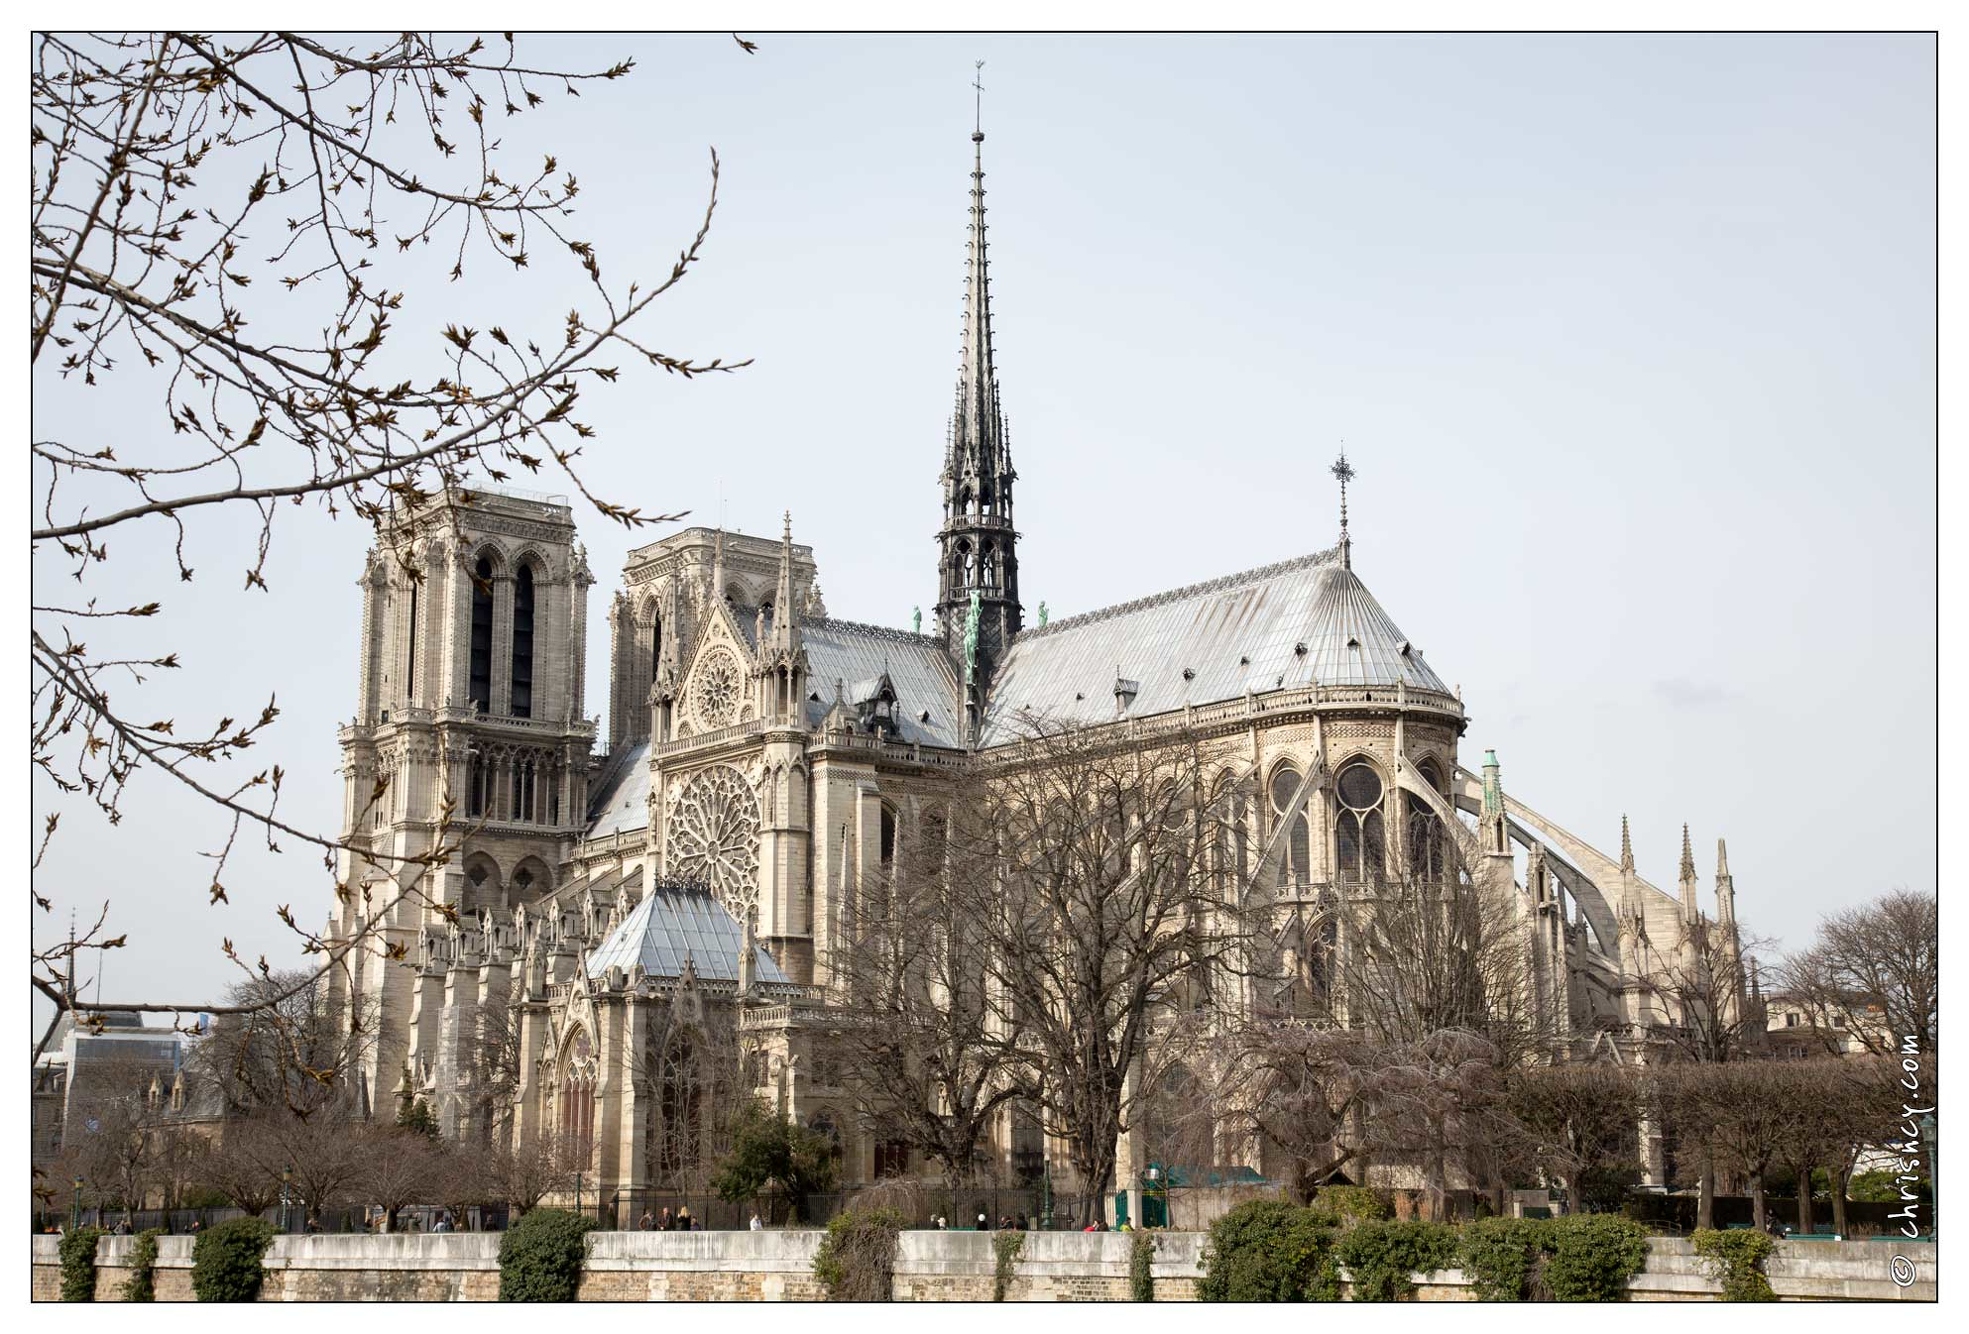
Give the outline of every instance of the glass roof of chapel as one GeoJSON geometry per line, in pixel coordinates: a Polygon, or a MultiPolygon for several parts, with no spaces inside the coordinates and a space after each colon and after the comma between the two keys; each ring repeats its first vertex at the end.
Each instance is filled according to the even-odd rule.
{"type": "MultiPolygon", "coordinates": [[[[700,979],[737,982],[743,935],[741,927],[708,892],[690,887],[660,885],[645,896],[622,923],[588,956],[587,975],[596,978],[615,965],[628,972],[639,964],[649,976],[667,978],[681,976],[687,958],[700,979]]],[[[756,979],[763,983],[784,983],[790,981],[763,946],[756,945],[756,979]]]]}

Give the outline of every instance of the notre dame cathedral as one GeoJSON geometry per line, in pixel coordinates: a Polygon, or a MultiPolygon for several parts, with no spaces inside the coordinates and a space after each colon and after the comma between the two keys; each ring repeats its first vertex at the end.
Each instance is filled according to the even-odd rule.
{"type": "MultiPolygon", "coordinates": [[[[1227,746],[1250,841],[1282,898],[1306,904],[1408,856],[1414,818],[1432,816],[1457,831],[1517,898],[1538,1004],[1570,1053],[1614,1059],[1629,1036],[1678,1019],[1660,976],[1716,938],[1736,975],[1734,894],[1720,841],[1711,912],[1704,914],[1685,830],[1677,895],[1640,878],[1623,824],[1619,855],[1607,855],[1505,793],[1495,758],[1466,763],[1464,704],[1369,592],[1354,565],[1343,500],[1336,546],[1050,623],[1021,606],[1013,463],[994,365],[981,140],[975,132],[961,364],[942,467],[935,620],[907,631],[829,618],[813,552],[785,531],[777,541],[693,527],[631,552],[606,609],[611,635],[606,736],[586,714],[589,571],[568,504],[490,488],[460,491],[384,525],[363,573],[358,707],[341,733],[346,835],[376,859],[345,852],[334,936],[371,928],[375,941],[336,982],[338,1003],[371,1006],[377,1040],[362,1054],[358,1093],[373,1113],[414,1095],[429,1100],[446,1135],[563,1133],[588,1146],[590,1182],[602,1192],[646,1189],[662,1165],[649,1146],[665,1093],[644,1075],[644,1055],[673,1031],[737,1044],[736,1084],[804,1124],[842,1132],[842,1178],[850,1186],[907,1163],[852,1130],[839,1069],[811,1048],[813,1025],[831,1001],[830,957],[860,885],[884,872],[921,804],[1034,715],[1117,729],[1172,717],[1227,746]],[[446,912],[410,897],[387,909],[400,860],[434,847],[446,802],[463,845],[427,882],[446,912]],[[512,1046],[508,1078],[489,1078],[485,1050],[512,1046]]],[[[1037,1152],[1031,1118],[1006,1115],[991,1148],[1004,1164],[1037,1152]]]]}

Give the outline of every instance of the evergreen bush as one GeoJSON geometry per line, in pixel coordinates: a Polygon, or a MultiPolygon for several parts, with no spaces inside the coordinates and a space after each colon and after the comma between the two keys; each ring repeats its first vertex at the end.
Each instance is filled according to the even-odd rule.
{"type": "Polygon", "coordinates": [[[831,1301],[887,1302],[893,1299],[893,1270],[904,1217],[894,1209],[879,1207],[847,1210],[831,1220],[813,1260],[813,1272],[827,1290],[831,1301]]]}
{"type": "Polygon", "coordinates": [[[1695,1231],[1691,1237],[1696,1253],[1707,1261],[1712,1273],[1723,1281],[1723,1301],[1778,1301],[1765,1273],[1764,1264],[1776,1247],[1770,1236],[1751,1230],[1704,1230],[1695,1231]]]}
{"type": "Polygon", "coordinates": [[[1513,1301],[1538,1300],[1545,1295],[1542,1278],[1544,1257],[1550,1241],[1550,1229],[1543,1220],[1497,1217],[1473,1222],[1462,1229],[1457,1260],[1481,1301],[1513,1301]]]}
{"type": "Polygon", "coordinates": [[[1212,1223],[1204,1259],[1204,1274],[1197,1286],[1199,1300],[1221,1302],[1283,1302],[1338,1301],[1339,1281],[1333,1253],[1335,1231],[1331,1216],[1310,1208],[1296,1207],[1278,1200],[1255,1200],[1242,1203],[1212,1223]]]}
{"type": "Polygon", "coordinates": [[[1309,1206],[1344,1228],[1362,1221],[1392,1219],[1394,1214],[1392,1203],[1385,1193],[1364,1187],[1345,1185],[1329,1185],[1319,1189],[1309,1206]]]}
{"type": "Polygon", "coordinates": [[[1353,1301],[1399,1301],[1414,1292],[1413,1275],[1451,1267],[1457,1256],[1457,1232],[1448,1225],[1433,1222],[1366,1220],[1340,1236],[1335,1255],[1351,1274],[1353,1301]]]}
{"type": "Polygon", "coordinates": [[[198,1302],[249,1302],[256,1299],[264,1276],[263,1257],[275,1234],[274,1228],[262,1219],[248,1217],[227,1221],[202,1232],[194,1243],[192,1277],[193,1294],[198,1302]]]}
{"type": "Polygon", "coordinates": [[[1647,1230],[1629,1218],[1612,1215],[1573,1215],[1548,1221],[1545,1229],[1550,1256],[1543,1275],[1554,1301],[1619,1301],[1625,1298],[1628,1280],[1643,1270],[1648,1259],[1647,1230]]]}
{"type": "Polygon", "coordinates": [[[138,1233],[134,1240],[130,1256],[130,1272],[122,1288],[121,1297],[125,1302],[154,1302],[154,1270],[158,1252],[157,1238],[165,1232],[163,1228],[148,1228],[138,1233]]]}
{"type": "Polygon", "coordinates": [[[499,1300],[503,1302],[562,1302],[575,1300],[586,1254],[585,1235],[600,1225],[593,1219],[561,1209],[537,1208],[526,1213],[504,1235],[499,1252],[500,1274],[499,1300]]]}
{"type": "Polygon", "coordinates": [[[78,1227],[63,1235],[59,1246],[61,1281],[61,1300],[65,1302],[89,1302],[94,1301],[97,1243],[105,1231],[95,1227],[78,1227]]]}

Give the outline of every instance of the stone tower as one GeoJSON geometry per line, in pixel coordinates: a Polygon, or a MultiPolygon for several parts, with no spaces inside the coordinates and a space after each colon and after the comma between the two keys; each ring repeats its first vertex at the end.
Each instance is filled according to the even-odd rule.
{"type": "MultiPolygon", "coordinates": [[[[586,591],[593,582],[566,503],[476,489],[449,491],[413,512],[397,510],[384,522],[365,569],[357,712],[339,732],[345,781],[344,835],[369,853],[343,852],[337,875],[347,890],[332,928],[343,937],[376,923],[376,931],[334,977],[335,1001],[355,1000],[372,1018],[374,1039],[361,1055],[359,1090],[375,1115],[391,1115],[407,1069],[412,1088],[469,1086],[470,1037],[454,1023],[486,974],[510,958],[510,910],[552,891],[584,823],[593,725],[582,715],[586,591]],[[411,864],[443,842],[457,849],[439,866],[411,864]]],[[[436,1107],[448,1135],[466,1113],[453,1099],[436,1107]]]]}
{"type": "Polygon", "coordinates": [[[974,157],[960,374],[941,481],[944,493],[943,521],[939,533],[939,592],[935,606],[937,630],[965,682],[967,742],[975,742],[976,728],[992,672],[1021,626],[1012,486],[1017,477],[1011,461],[994,362],[981,147],[983,132],[973,133],[974,157]],[[968,649],[968,622],[974,597],[979,607],[975,654],[968,649]]]}

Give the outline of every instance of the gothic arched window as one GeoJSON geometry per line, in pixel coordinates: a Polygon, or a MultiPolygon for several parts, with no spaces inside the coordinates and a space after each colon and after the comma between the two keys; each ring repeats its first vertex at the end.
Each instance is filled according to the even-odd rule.
{"type": "MultiPolygon", "coordinates": [[[[1285,856],[1280,860],[1276,884],[1280,887],[1306,886],[1310,878],[1310,848],[1309,825],[1303,807],[1294,816],[1286,836],[1285,856]]],[[[1283,818],[1301,784],[1301,774],[1294,764],[1285,761],[1275,769],[1271,778],[1270,797],[1274,814],[1283,818]]]]}
{"type": "MultiPolygon", "coordinates": [[[[1408,855],[1412,871],[1419,879],[1440,880],[1444,873],[1444,851],[1443,830],[1434,812],[1424,800],[1413,793],[1405,793],[1408,855]]],[[[1444,787],[1439,771],[1433,762],[1425,759],[1418,766],[1418,773],[1430,787],[1440,793],[1444,787]]]]}
{"type": "Polygon", "coordinates": [[[1341,878],[1356,882],[1373,881],[1385,871],[1385,835],[1379,807],[1383,793],[1383,782],[1371,765],[1355,761],[1339,771],[1335,786],[1338,807],[1335,843],[1341,878]]]}
{"type": "Polygon", "coordinates": [[[894,811],[885,803],[881,808],[879,835],[879,857],[881,867],[885,870],[891,869],[895,861],[897,837],[897,825],[894,811]]]}
{"type": "Polygon", "coordinates": [[[656,679],[661,657],[663,628],[660,615],[652,613],[650,640],[650,664],[652,682],[656,679]]]}
{"type": "Polygon", "coordinates": [[[490,703],[490,682],[492,647],[492,567],[489,558],[481,557],[475,564],[472,582],[469,678],[468,693],[474,707],[480,711],[488,711],[490,703]]]}
{"type": "Polygon", "coordinates": [[[521,564],[515,583],[511,669],[510,715],[519,718],[531,718],[534,612],[534,578],[531,564],[521,564]]]}

